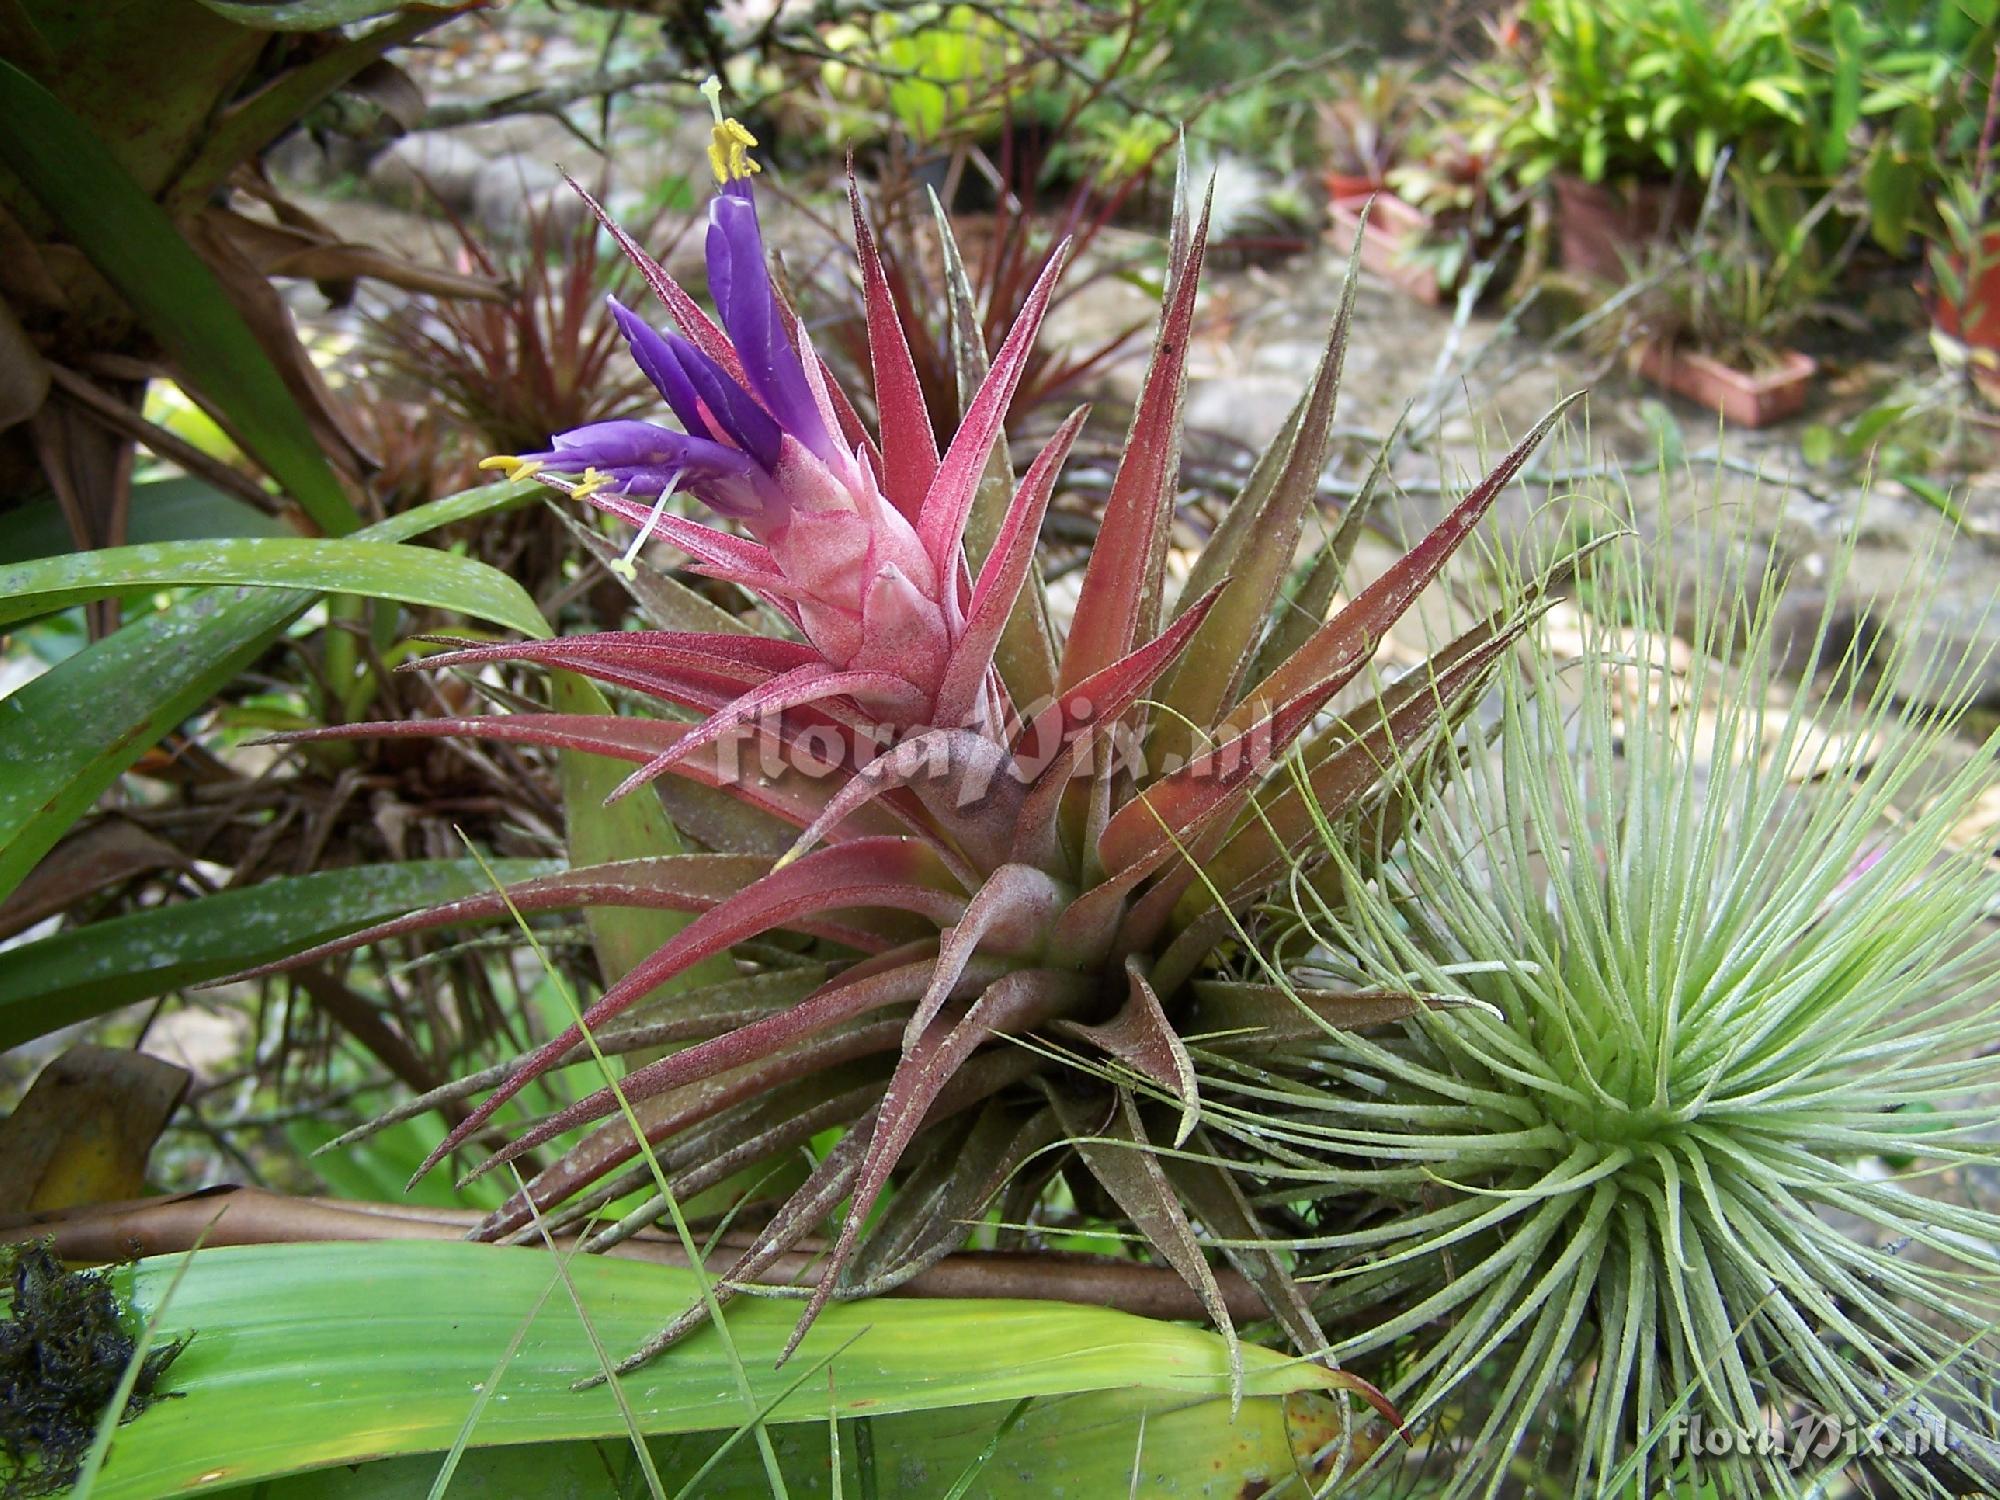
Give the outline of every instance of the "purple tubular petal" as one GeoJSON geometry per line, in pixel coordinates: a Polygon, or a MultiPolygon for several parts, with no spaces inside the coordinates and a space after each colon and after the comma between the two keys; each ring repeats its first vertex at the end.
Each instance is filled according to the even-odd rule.
{"type": "Polygon", "coordinates": [[[713,439],[718,436],[706,423],[700,414],[697,393],[681,368],[665,337],[611,295],[606,300],[617,326],[627,342],[636,363],[666,401],[687,432],[695,436],[713,439]]]}
{"type": "Polygon", "coordinates": [[[724,186],[711,201],[706,253],[710,290],[724,326],[734,344],[751,388],[785,430],[823,461],[835,463],[837,451],[827,431],[798,354],[788,336],[772,287],[753,199],[747,179],[724,186]]]}
{"type": "Polygon", "coordinates": [[[724,369],[684,337],[656,331],[614,298],[606,298],[636,361],[688,432],[697,437],[734,443],[768,471],[776,465],[782,438],[782,429],[724,369]],[[706,403],[708,418],[701,410],[706,403]]]}
{"type": "Polygon", "coordinates": [[[721,513],[734,516],[755,515],[784,502],[771,478],[751,457],[730,447],[654,424],[628,418],[587,425],[555,436],[550,449],[518,456],[564,473],[601,470],[629,494],[658,495],[678,474],[691,492],[721,513]]]}
{"type": "Polygon", "coordinates": [[[666,335],[665,343],[681,380],[723,426],[728,436],[767,471],[776,468],[784,428],[717,363],[691,342],[677,335],[666,335]]]}

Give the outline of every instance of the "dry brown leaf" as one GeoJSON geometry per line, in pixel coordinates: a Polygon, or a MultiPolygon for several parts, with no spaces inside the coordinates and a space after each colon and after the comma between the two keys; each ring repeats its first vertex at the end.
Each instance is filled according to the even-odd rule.
{"type": "Polygon", "coordinates": [[[40,1213],[136,1198],[144,1191],[147,1160],[157,1138],[187,1090],[191,1077],[184,1069],[142,1053],[83,1044],[72,1048],[42,1071],[15,1112],[0,1127],[0,1214],[40,1213]]]}

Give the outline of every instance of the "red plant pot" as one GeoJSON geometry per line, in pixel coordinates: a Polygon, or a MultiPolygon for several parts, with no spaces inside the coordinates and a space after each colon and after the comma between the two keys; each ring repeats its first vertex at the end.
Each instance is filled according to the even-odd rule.
{"type": "Polygon", "coordinates": [[[1777,369],[1750,374],[1696,352],[1651,345],[1640,352],[1639,370],[1646,378],[1688,399],[1721,413],[1728,422],[1740,427],[1759,428],[1793,416],[1803,409],[1808,388],[1818,366],[1810,356],[1793,351],[1784,354],[1777,369]]]}
{"type": "Polygon", "coordinates": [[[1964,287],[1965,298],[1954,303],[1939,290],[1932,300],[1932,319],[1937,330],[1968,345],[2000,351],[2000,231],[1992,231],[1983,236],[1980,254],[1982,269],[1976,277],[1969,274],[1964,256],[1951,257],[1952,269],[1964,287]]]}
{"type": "Polygon", "coordinates": [[[1329,211],[1336,238],[1344,251],[1358,230],[1362,235],[1360,257],[1365,267],[1419,300],[1434,305],[1441,302],[1443,293],[1434,270],[1409,261],[1407,251],[1420,242],[1431,225],[1427,214],[1388,191],[1375,191],[1371,205],[1367,193],[1333,200],[1329,211]],[[1366,225],[1363,229],[1363,207],[1367,208],[1366,225]]]}
{"type": "Polygon", "coordinates": [[[1677,228],[1691,225],[1699,206],[1693,195],[1671,184],[1632,181],[1614,185],[1593,183],[1563,173],[1552,178],[1557,208],[1558,252],[1565,269],[1595,278],[1618,283],[1629,279],[1631,265],[1641,258],[1647,245],[1677,228]]]}
{"type": "Polygon", "coordinates": [[[1386,191],[1382,177],[1372,175],[1346,173],[1329,170],[1323,173],[1323,181],[1330,200],[1337,202],[1345,199],[1364,198],[1371,194],[1386,191]]]}

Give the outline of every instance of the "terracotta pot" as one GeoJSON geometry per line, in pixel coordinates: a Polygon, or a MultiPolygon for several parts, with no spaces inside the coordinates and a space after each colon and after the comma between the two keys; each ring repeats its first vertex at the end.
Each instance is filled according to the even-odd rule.
{"type": "Polygon", "coordinates": [[[1739,427],[1756,428],[1789,418],[1801,411],[1817,364],[1811,357],[1793,350],[1784,354],[1777,369],[1750,374],[1696,352],[1650,345],[1640,352],[1639,369],[1646,378],[1688,399],[1721,413],[1727,421],[1739,427]]]}
{"type": "Polygon", "coordinates": [[[1674,229],[1692,225],[1699,209],[1698,196],[1673,184],[1636,181],[1600,185],[1563,173],[1552,178],[1557,207],[1558,250],[1563,268],[1588,276],[1621,283],[1629,279],[1629,267],[1643,256],[1646,246],[1674,229]]]}
{"type": "Polygon", "coordinates": [[[1346,173],[1329,170],[1323,173],[1323,180],[1330,199],[1336,202],[1346,199],[1366,197],[1371,194],[1385,190],[1383,181],[1379,176],[1346,173]]]}
{"type": "MultiPolygon", "coordinates": [[[[1373,197],[1361,243],[1361,261],[1365,267],[1419,300],[1434,305],[1442,301],[1443,293],[1433,269],[1410,262],[1407,252],[1422,240],[1430,221],[1422,211],[1389,192],[1379,191],[1373,197]]],[[[1366,194],[1343,199],[1336,197],[1329,208],[1335,239],[1343,251],[1351,244],[1356,231],[1362,228],[1362,213],[1369,200],[1366,194]]]]}
{"type": "MultiPolygon", "coordinates": [[[[1938,331],[1967,344],[1982,348],[2000,350],[2000,231],[1992,231],[1983,237],[1980,255],[1983,270],[1964,287],[1965,299],[1959,302],[1949,301],[1940,290],[1932,298],[1932,320],[1938,331]],[[1968,310],[1973,315],[1969,324],[1964,316],[1968,310]]],[[[1963,284],[1969,281],[1964,257],[1953,256],[1952,269],[1963,284]]]]}

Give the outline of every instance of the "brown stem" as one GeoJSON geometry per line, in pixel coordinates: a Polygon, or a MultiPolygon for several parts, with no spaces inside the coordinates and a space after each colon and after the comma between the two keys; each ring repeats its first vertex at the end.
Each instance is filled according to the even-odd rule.
{"type": "MultiPolygon", "coordinates": [[[[0,1216],[0,1244],[49,1237],[62,1259],[98,1263],[187,1251],[198,1241],[206,1246],[408,1239],[459,1240],[483,1215],[468,1211],[287,1196],[258,1189],[233,1187],[42,1214],[0,1216]]],[[[1205,1317],[1197,1297],[1173,1271],[1099,1256],[1024,1252],[968,1252],[949,1257],[889,1295],[940,1298],[1052,1300],[1088,1304],[1154,1318],[1199,1322],[1205,1317]]],[[[678,1243],[650,1232],[622,1242],[606,1253],[666,1265],[688,1264],[678,1243]]],[[[1253,1286],[1232,1271],[1216,1272],[1231,1317],[1246,1323],[1268,1316],[1253,1286]]],[[[804,1285],[821,1263],[818,1250],[808,1249],[781,1256],[760,1281],[766,1285],[804,1285]]],[[[737,1247],[726,1236],[713,1270],[726,1269],[737,1247]]]]}

